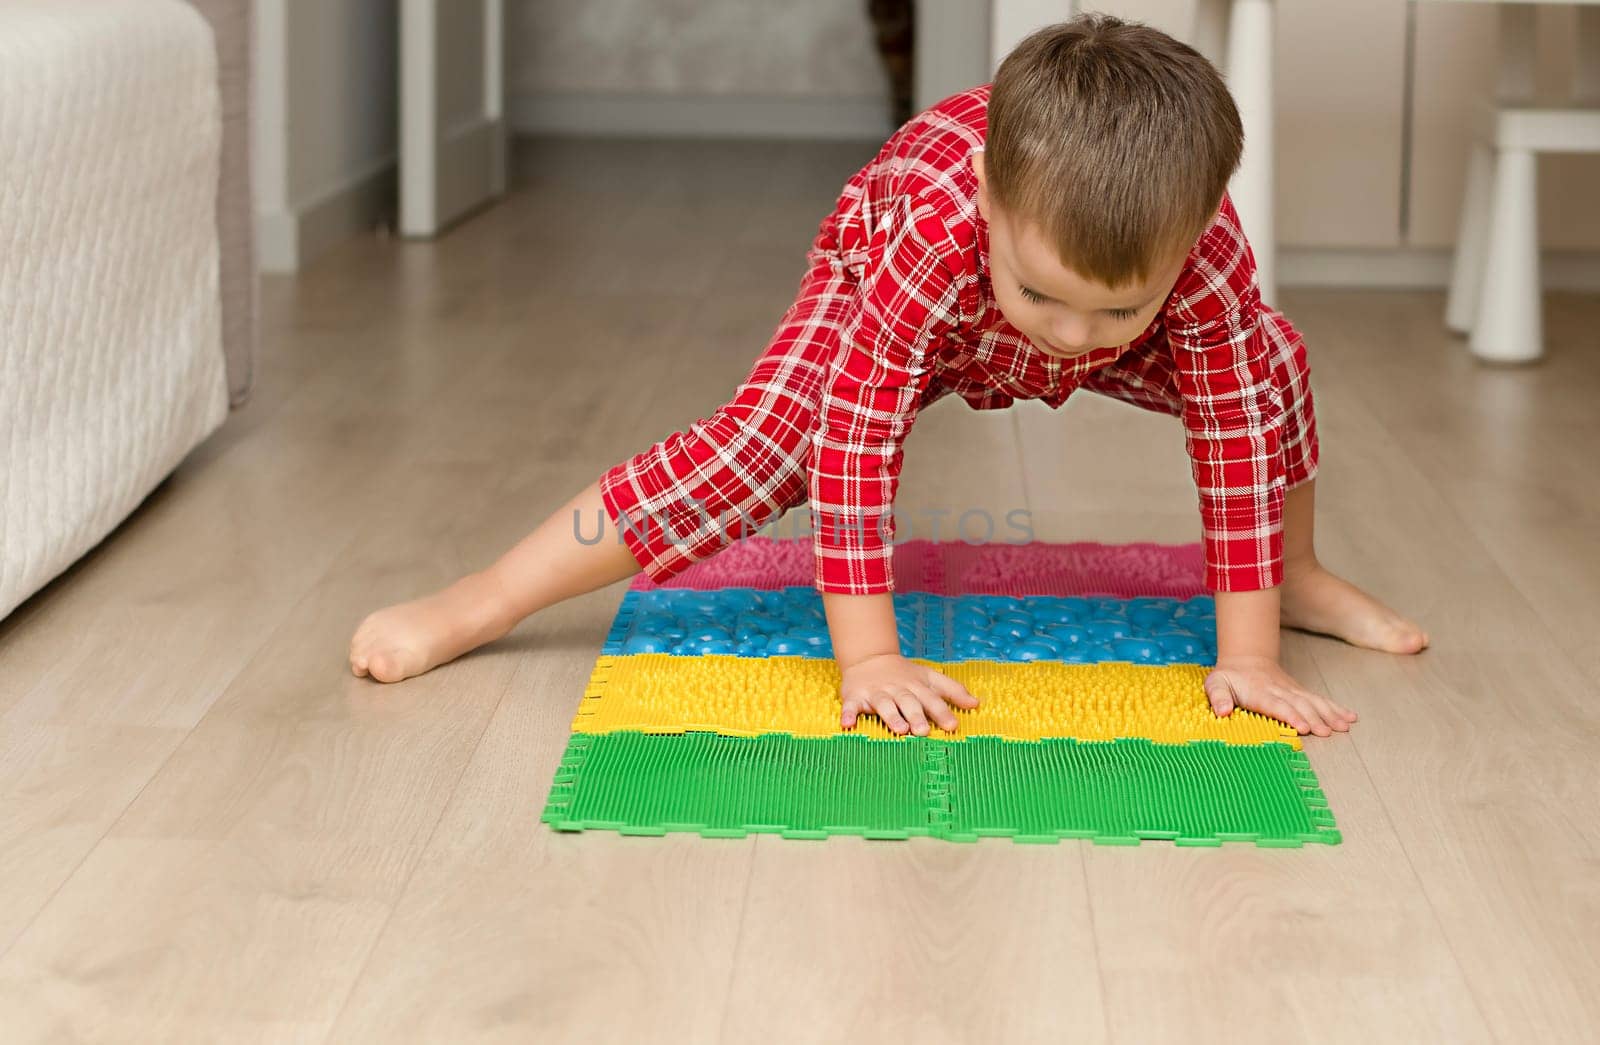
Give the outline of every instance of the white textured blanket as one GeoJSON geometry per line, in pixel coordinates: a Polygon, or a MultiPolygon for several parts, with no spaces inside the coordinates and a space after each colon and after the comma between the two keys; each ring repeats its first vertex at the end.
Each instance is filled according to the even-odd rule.
{"type": "Polygon", "coordinates": [[[7,0],[0,4],[0,618],[108,534],[228,413],[220,335],[216,215],[220,122],[215,53],[208,25],[189,5],[173,0],[7,0]]]}

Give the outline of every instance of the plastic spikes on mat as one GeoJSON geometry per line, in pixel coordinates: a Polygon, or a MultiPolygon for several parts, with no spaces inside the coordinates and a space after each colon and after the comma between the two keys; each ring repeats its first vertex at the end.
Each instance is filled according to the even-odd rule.
{"type": "Polygon", "coordinates": [[[806,839],[838,834],[894,839],[924,836],[967,843],[988,836],[1049,843],[1069,837],[1125,845],[1149,839],[1196,847],[1243,841],[1266,847],[1339,842],[1340,836],[1295,732],[1281,722],[1243,710],[1218,720],[1201,687],[1216,646],[1213,601],[1201,591],[1199,546],[1056,544],[981,546],[912,541],[897,547],[895,604],[902,650],[961,681],[980,701],[979,709],[958,711],[958,728],[923,738],[893,736],[873,717],[846,733],[839,728],[838,678],[819,597],[810,586],[810,542],[748,538],[658,587],[641,576],[624,598],[578,710],[543,818],[558,830],[737,837],[759,832],[806,839]]]}

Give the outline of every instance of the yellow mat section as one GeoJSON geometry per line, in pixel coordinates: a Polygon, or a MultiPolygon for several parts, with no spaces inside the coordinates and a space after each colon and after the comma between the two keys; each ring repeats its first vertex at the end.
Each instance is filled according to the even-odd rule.
{"type": "MultiPolygon", "coordinates": [[[[1221,720],[1212,713],[1202,686],[1208,669],[1198,665],[1068,664],[1051,662],[923,661],[959,681],[981,701],[977,710],[956,709],[959,725],[954,735],[935,728],[932,737],[998,736],[1022,741],[1061,736],[1093,741],[1139,736],[1160,743],[1218,740],[1234,744],[1283,742],[1300,749],[1299,735],[1284,723],[1240,708],[1221,720]]],[[[780,732],[803,736],[840,735],[839,671],[833,659],[792,657],[681,656],[664,653],[599,657],[573,724],[573,732],[594,733],[634,730],[651,733],[713,732],[734,735],[780,732]]],[[[852,733],[884,739],[893,735],[874,717],[861,717],[852,733]]]]}

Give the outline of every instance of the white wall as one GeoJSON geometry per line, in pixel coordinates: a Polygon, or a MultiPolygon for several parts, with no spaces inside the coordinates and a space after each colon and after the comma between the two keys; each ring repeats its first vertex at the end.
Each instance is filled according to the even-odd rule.
{"type": "MultiPolygon", "coordinates": [[[[1496,55],[1495,4],[1421,4],[1417,8],[1411,142],[1405,142],[1406,4],[1398,0],[1342,0],[1337,4],[1279,3],[1277,41],[1277,219],[1284,281],[1443,285],[1461,196],[1471,110],[1491,93],[1496,55]]],[[[508,0],[508,110],[514,131],[544,133],[829,137],[880,141],[892,131],[886,81],[863,0],[508,0]]],[[[260,245],[264,268],[283,270],[308,260],[339,239],[372,226],[392,208],[396,139],[397,0],[257,0],[257,183],[260,245]]],[[[1592,286],[1600,277],[1600,156],[1551,156],[1540,159],[1541,223],[1550,285],[1592,286]]],[[[939,67],[918,70],[917,107],[986,78],[988,0],[919,0],[919,40],[934,32],[939,67]]],[[[1105,10],[1187,36],[1194,0],[1084,0],[1078,7],[1105,10]]],[[[1555,87],[1566,75],[1574,14],[1554,7],[1541,13],[1541,77],[1555,87]]]]}
{"type": "MultiPolygon", "coordinates": [[[[1465,182],[1472,115],[1491,98],[1496,83],[1498,5],[1485,3],[1417,3],[1414,35],[1408,40],[1404,0],[1276,3],[1274,167],[1280,283],[1444,286],[1465,182]],[[1407,111],[1406,73],[1412,62],[1414,91],[1407,111]]],[[[1594,290],[1600,276],[1600,155],[1547,155],[1539,158],[1540,228],[1546,286],[1594,290]]],[[[1543,4],[1538,16],[1540,100],[1559,105],[1570,71],[1576,17],[1573,8],[1543,4]]],[[[1183,39],[1191,37],[1195,0],[1082,0],[1076,6],[1144,22],[1183,39]]],[[[1050,21],[1070,17],[1067,0],[967,0],[974,6],[1050,21]]],[[[989,42],[956,35],[949,45],[974,53],[989,42]]],[[[921,0],[920,11],[935,15],[959,0],[921,0]]],[[[938,100],[918,95],[919,107],[938,100]]]]}
{"type": "Polygon", "coordinates": [[[350,234],[372,228],[393,211],[398,140],[397,95],[397,0],[256,0],[256,168],[258,255],[265,271],[293,271],[350,234]]]}
{"type": "Polygon", "coordinates": [[[912,109],[919,112],[946,98],[992,78],[990,54],[995,36],[991,22],[990,4],[984,0],[916,0],[914,20],[915,40],[914,48],[912,109]]]}
{"type": "Polygon", "coordinates": [[[888,87],[865,0],[514,0],[509,9],[508,112],[513,130],[524,133],[810,137],[883,141],[893,130],[888,87]]]}

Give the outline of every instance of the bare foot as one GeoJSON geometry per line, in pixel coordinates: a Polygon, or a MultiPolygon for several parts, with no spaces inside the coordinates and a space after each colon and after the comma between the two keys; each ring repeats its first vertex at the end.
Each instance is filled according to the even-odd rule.
{"type": "Polygon", "coordinates": [[[357,628],[350,643],[349,660],[353,674],[388,683],[418,675],[506,634],[516,622],[502,592],[486,573],[474,573],[425,598],[390,606],[368,615],[357,628]]]}
{"type": "Polygon", "coordinates": [[[1318,565],[1296,575],[1287,575],[1282,588],[1280,618],[1283,626],[1332,636],[1356,646],[1388,652],[1410,654],[1419,652],[1429,644],[1429,637],[1418,625],[1400,615],[1357,587],[1318,565]]]}

